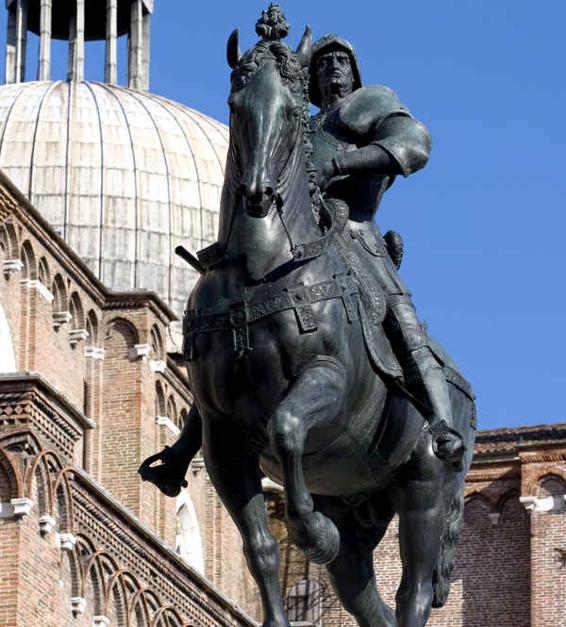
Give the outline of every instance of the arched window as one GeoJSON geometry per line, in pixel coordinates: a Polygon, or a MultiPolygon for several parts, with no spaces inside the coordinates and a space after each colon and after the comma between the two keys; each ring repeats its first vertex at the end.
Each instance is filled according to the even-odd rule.
{"type": "Polygon", "coordinates": [[[154,325],[151,330],[150,337],[150,359],[156,361],[162,361],[164,358],[163,343],[160,331],[156,325],[154,325]]]}
{"type": "Polygon", "coordinates": [[[38,270],[38,278],[41,283],[45,288],[49,289],[50,285],[50,275],[49,266],[47,261],[45,257],[42,257],[39,263],[38,270]]]}
{"type": "Polygon", "coordinates": [[[53,299],[52,304],[52,313],[54,326],[57,331],[61,325],[71,320],[71,315],[69,311],[69,306],[67,289],[63,277],[58,273],[54,278],[52,288],[53,299]]]}
{"type": "Polygon", "coordinates": [[[166,415],[165,398],[163,388],[160,382],[156,383],[155,408],[155,413],[156,417],[163,417],[166,415]]]}
{"type": "Polygon", "coordinates": [[[77,292],[73,292],[70,299],[69,310],[71,317],[71,328],[69,336],[71,345],[74,346],[79,342],[86,339],[88,337],[88,333],[86,329],[86,323],[82,303],[79,295],[77,292]]]}
{"type": "Polygon", "coordinates": [[[38,272],[37,267],[36,256],[30,241],[27,240],[23,243],[20,258],[22,265],[22,280],[28,279],[29,280],[36,280],[38,272]]]}
{"type": "Polygon", "coordinates": [[[204,564],[203,549],[199,525],[195,508],[187,490],[183,489],[177,498],[176,504],[177,508],[177,523],[176,546],[176,552],[194,568],[201,573],[204,573],[204,564]]]}

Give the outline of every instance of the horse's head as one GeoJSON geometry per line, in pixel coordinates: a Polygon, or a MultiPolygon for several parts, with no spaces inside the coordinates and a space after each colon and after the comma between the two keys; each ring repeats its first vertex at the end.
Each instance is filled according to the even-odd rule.
{"type": "Polygon", "coordinates": [[[278,34],[267,36],[242,57],[239,50],[237,30],[232,33],[228,42],[228,63],[233,68],[229,101],[230,116],[232,184],[235,192],[243,201],[243,205],[250,216],[263,218],[269,214],[271,208],[279,201],[285,175],[292,156],[297,149],[302,150],[302,128],[307,114],[308,100],[306,96],[307,75],[312,49],[312,35],[308,26],[296,52],[279,40],[278,34]]]}

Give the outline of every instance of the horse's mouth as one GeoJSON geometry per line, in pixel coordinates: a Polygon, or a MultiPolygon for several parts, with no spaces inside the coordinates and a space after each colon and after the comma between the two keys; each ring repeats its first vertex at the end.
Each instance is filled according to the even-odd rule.
{"type": "Polygon", "coordinates": [[[261,199],[256,200],[254,199],[246,199],[245,202],[246,211],[250,217],[259,218],[264,218],[268,215],[270,210],[273,205],[275,200],[274,196],[265,196],[261,199]]]}

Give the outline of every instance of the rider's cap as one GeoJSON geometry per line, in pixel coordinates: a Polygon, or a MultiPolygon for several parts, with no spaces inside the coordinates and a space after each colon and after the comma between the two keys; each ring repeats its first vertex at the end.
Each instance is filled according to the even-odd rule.
{"type": "Polygon", "coordinates": [[[345,52],[349,55],[354,79],[353,90],[359,89],[362,85],[360,67],[352,45],[346,40],[334,34],[327,34],[320,38],[314,45],[310,68],[310,73],[309,96],[312,103],[319,107],[321,106],[321,100],[316,71],[316,61],[321,54],[335,50],[341,50],[345,52]]]}

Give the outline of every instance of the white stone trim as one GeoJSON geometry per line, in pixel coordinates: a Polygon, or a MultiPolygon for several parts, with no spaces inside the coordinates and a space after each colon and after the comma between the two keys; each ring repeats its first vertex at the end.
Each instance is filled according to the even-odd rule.
{"type": "Polygon", "coordinates": [[[30,498],[15,498],[8,502],[0,502],[0,519],[26,516],[30,513],[33,507],[33,502],[30,498]]]}
{"type": "Polygon", "coordinates": [[[267,477],[264,477],[261,482],[261,484],[263,491],[280,493],[284,493],[283,487],[278,484],[267,477]]]}
{"type": "Polygon", "coordinates": [[[86,340],[90,336],[87,330],[83,328],[79,329],[73,329],[69,331],[69,340],[72,345],[76,345],[78,342],[86,340]]]}
{"type": "Polygon", "coordinates": [[[110,625],[110,619],[107,617],[103,615],[93,616],[93,627],[106,627],[106,626],[110,625]]]}
{"type": "Polygon", "coordinates": [[[150,370],[154,372],[163,373],[165,372],[167,365],[165,361],[161,360],[150,360],[149,364],[150,366],[150,370]]]}
{"type": "Polygon", "coordinates": [[[158,426],[163,426],[170,430],[173,434],[173,435],[177,436],[180,434],[180,430],[171,419],[167,416],[156,416],[155,421],[158,426]]]}
{"type": "Polygon", "coordinates": [[[147,344],[137,344],[130,348],[129,352],[129,356],[130,360],[136,360],[141,358],[144,359],[148,357],[150,353],[150,346],[147,344]]]}
{"type": "Polygon", "coordinates": [[[35,279],[24,279],[21,281],[21,285],[30,289],[34,289],[41,295],[43,299],[50,303],[54,300],[54,296],[50,290],[40,281],[35,279]]]}
{"type": "Polygon", "coordinates": [[[82,597],[71,597],[70,602],[71,612],[75,617],[83,614],[86,609],[87,605],[87,600],[82,597]]]}
{"type": "Polygon", "coordinates": [[[22,498],[17,498],[11,499],[10,503],[13,507],[13,516],[23,516],[28,515],[31,511],[33,507],[33,501],[28,498],[24,497],[22,498]]]}
{"type": "MultiPolygon", "coordinates": [[[[527,511],[542,512],[547,512],[557,510],[561,507],[560,496],[556,495],[557,496],[550,496],[541,498],[534,496],[529,496],[519,497],[519,500],[523,505],[527,511]]],[[[566,501],[566,494],[562,495],[562,499],[566,501]]]]}
{"type": "Polygon", "coordinates": [[[66,551],[72,551],[77,543],[76,537],[71,533],[62,533],[57,535],[57,542],[60,549],[66,551]]]}
{"type": "Polygon", "coordinates": [[[39,531],[42,536],[47,536],[52,532],[55,527],[56,523],[55,519],[51,516],[47,514],[43,514],[43,515],[39,517],[39,531]]]}
{"type": "Polygon", "coordinates": [[[84,351],[85,357],[94,359],[95,360],[104,360],[105,354],[105,349],[101,347],[87,346],[84,351]]]}
{"type": "Polygon", "coordinates": [[[53,321],[54,327],[58,328],[64,324],[69,323],[72,319],[72,314],[68,311],[57,311],[52,314],[53,321]]]}
{"type": "Polygon", "coordinates": [[[21,271],[24,266],[23,262],[19,259],[9,259],[2,262],[2,268],[3,272],[9,275],[14,274],[21,271]]]}

